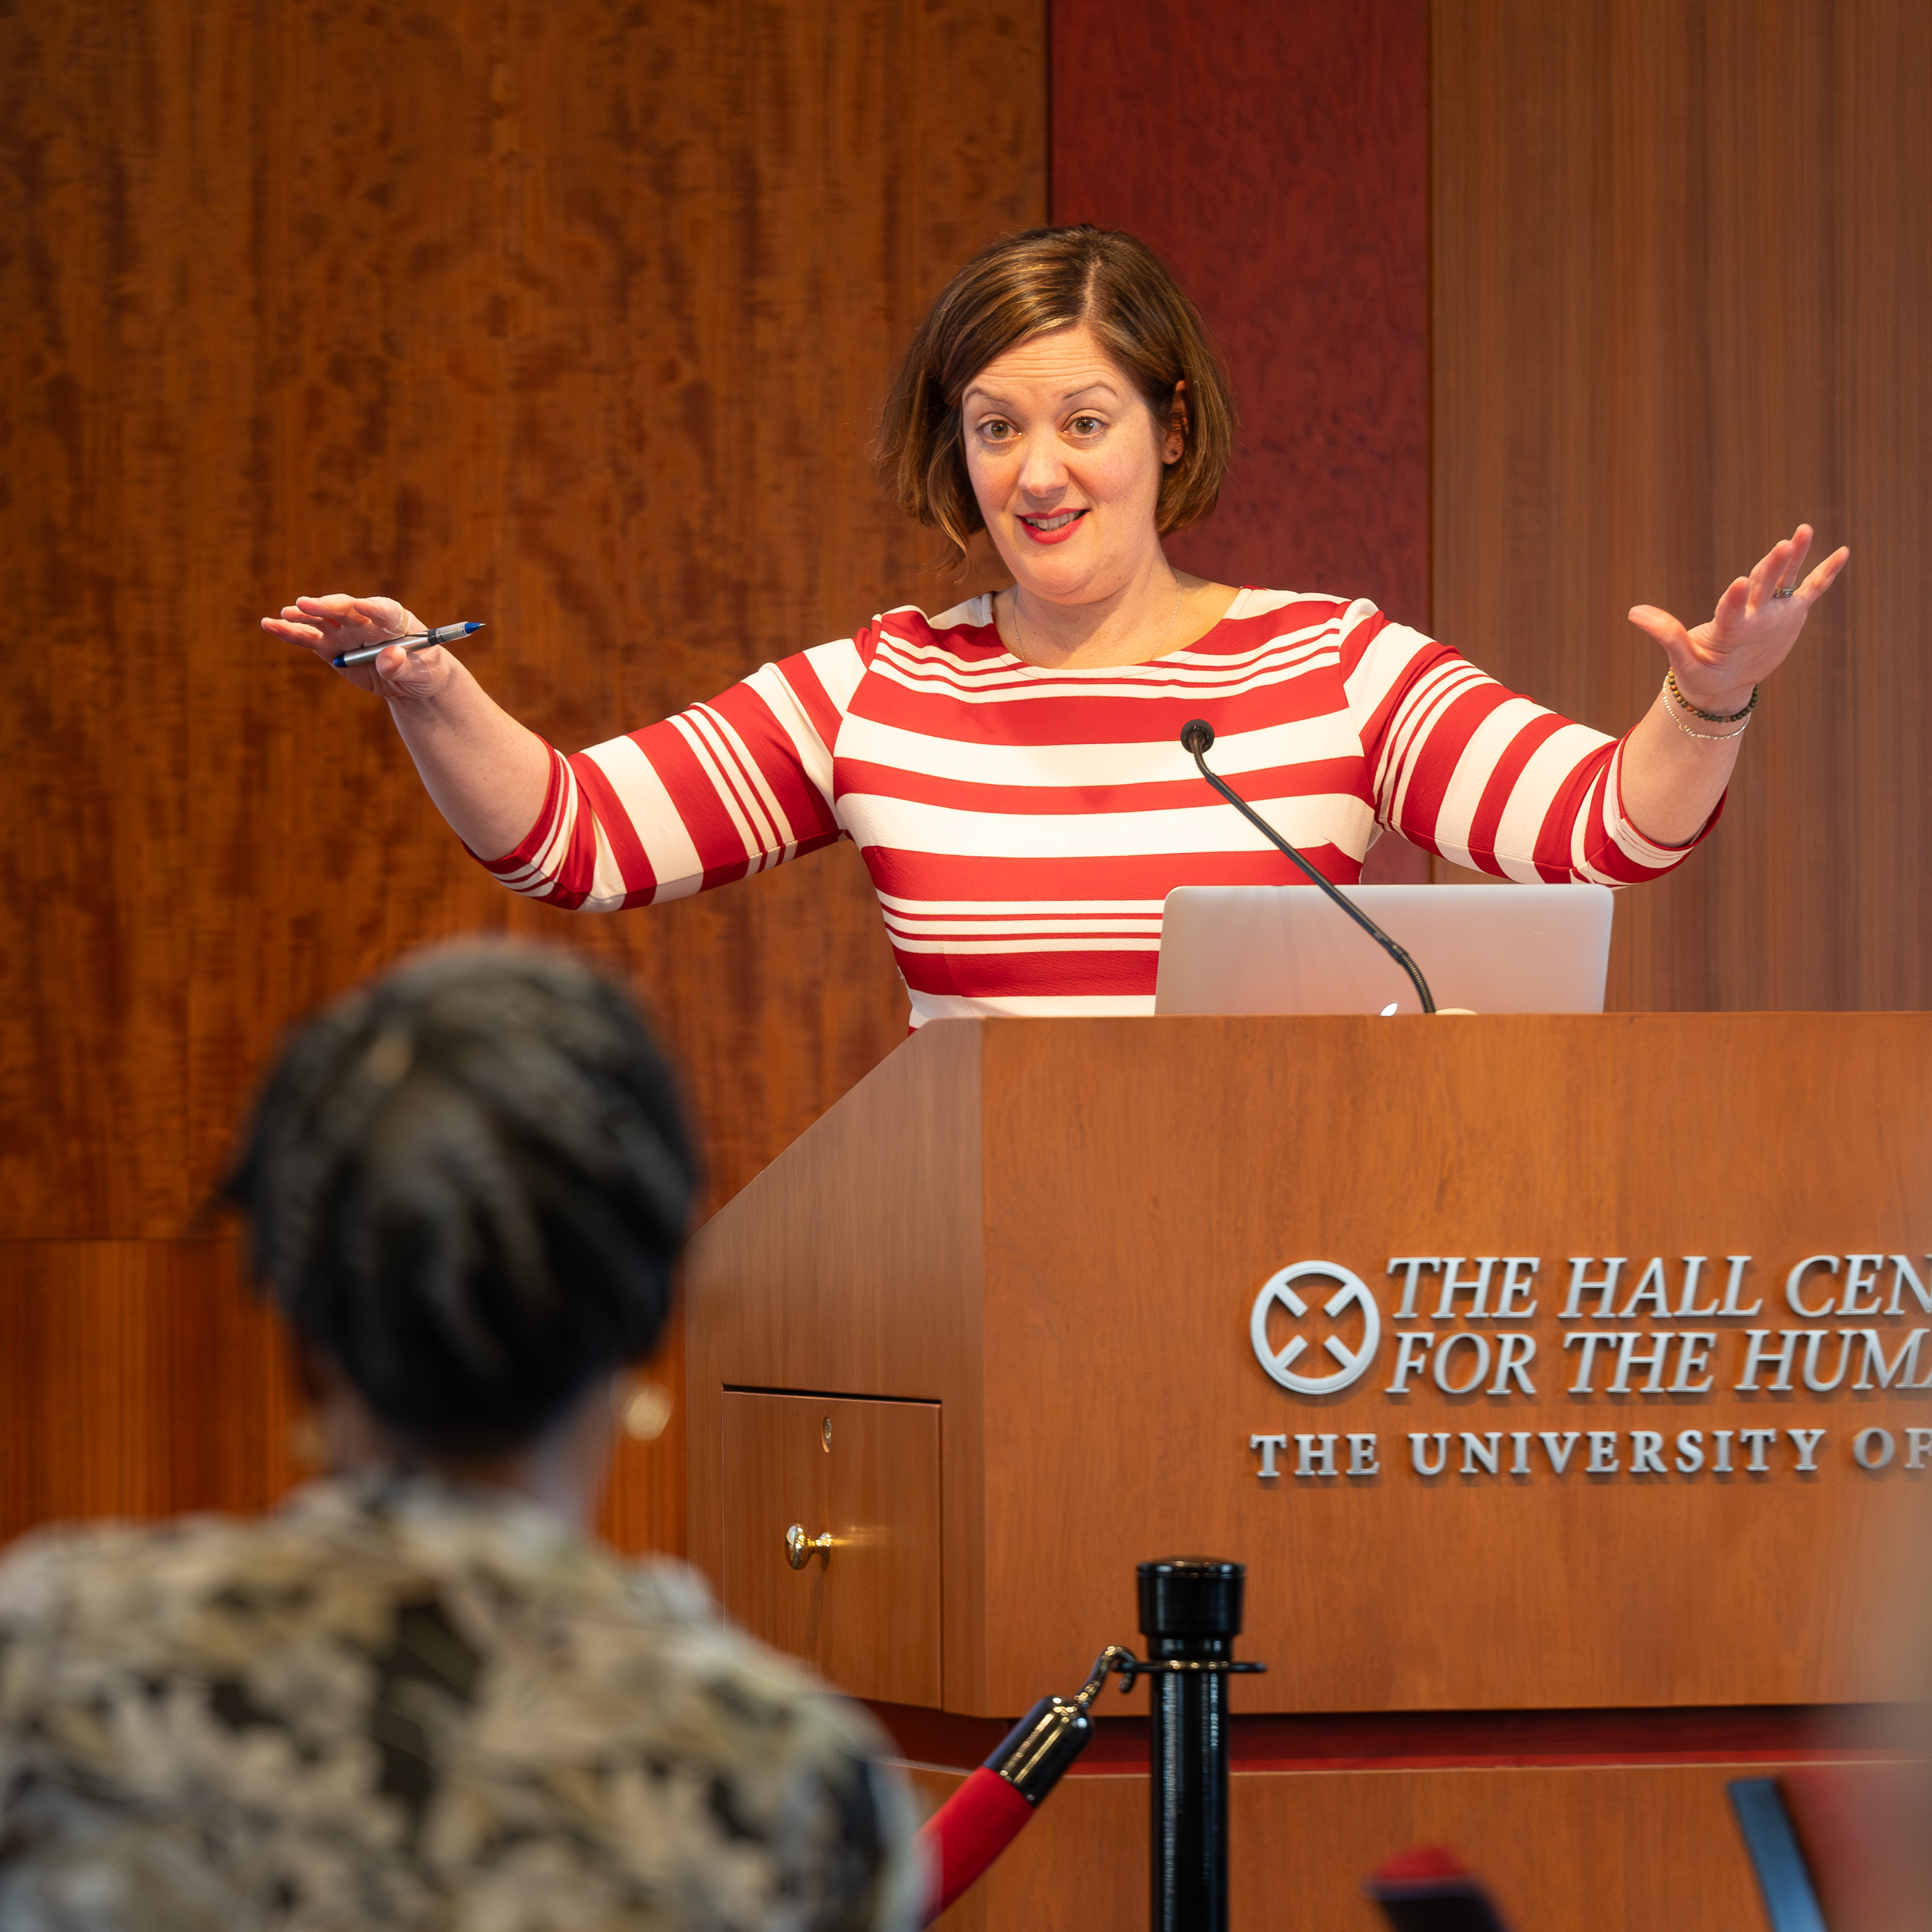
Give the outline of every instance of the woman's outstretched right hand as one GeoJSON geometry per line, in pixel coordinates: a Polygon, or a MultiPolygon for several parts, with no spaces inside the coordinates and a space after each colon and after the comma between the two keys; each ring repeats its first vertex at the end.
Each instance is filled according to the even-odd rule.
{"type": "MultiPolygon", "coordinates": [[[[314,653],[327,663],[339,655],[428,628],[414,614],[392,598],[333,593],[322,596],[299,596],[277,616],[262,619],[263,631],[314,653]]],[[[338,674],[360,688],[402,701],[433,699],[445,693],[451,675],[452,660],[442,646],[412,652],[392,651],[368,664],[344,669],[338,674]]]]}
{"type": "MultiPolygon", "coordinates": [[[[392,716],[438,809],[473,851],[488,859],[513,849],[533,826],[542,808],[550,779],[552,754],[546,744],[491,701],[460,658],[442,646],[410,652],[390,650],[369,663],[340,671],[350,682],[391,700],[392,716]]],[[[336,656],[427,628],[412,613],[392,598],[335,595],[299,597],[278,616],[261,620],[263,630],[328,662],[336,656]]]]}

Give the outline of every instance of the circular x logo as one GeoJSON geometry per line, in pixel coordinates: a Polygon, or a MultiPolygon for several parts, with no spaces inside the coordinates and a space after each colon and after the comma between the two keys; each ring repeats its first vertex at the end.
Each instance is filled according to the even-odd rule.
{"type": "Polygon", "coordinates": [[[1365,1373],[1374,1359],[1379,1343],[1381,1323],[1378,1306],[1366,1285],[1349,1270],[1323,1261],[1313,1259],[1279,1270],[1264,1282],[1253,1305],[1250,1334],[1256,1358],[1268,1375],[1282,1387],[1306,1395],[1329,1394],[1347,1388],[1365,1373]],[[1277,1353],[1270,1346],[1267,1330],[1270,1310],[1277,1302],[1298,1321],[1307,1313],[1307,1304],[1294,1292],[1294,1283],[1312,1276],[1341,1284],[1323,1304],[1324,1312],[1332,1318],[1357,1303],[1361,1306],[1365,1326],[1359,1348],[1352,1350],[1335,1334],[1327,1337],[1325,1350],[1340,1365],[1336,1372],[1325,1376],[1296,1374],[1291,1366],[1304,1353],[1307,1345],[1300,1335],[1293,1336],[1277,1353]]]}

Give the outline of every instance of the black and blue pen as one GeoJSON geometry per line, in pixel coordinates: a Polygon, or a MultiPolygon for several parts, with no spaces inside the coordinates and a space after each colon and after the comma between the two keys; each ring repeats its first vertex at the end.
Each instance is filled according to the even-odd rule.
{"type": "Polygon", "coordinates": [[[368,663],[391,647],[400,647],[408,652],[458,641],[484,628],[482,622],[470,621],[452,623],[425,632],[407,634],[337,656],[331,661],[333,668],[348,668],[368,663]]]}

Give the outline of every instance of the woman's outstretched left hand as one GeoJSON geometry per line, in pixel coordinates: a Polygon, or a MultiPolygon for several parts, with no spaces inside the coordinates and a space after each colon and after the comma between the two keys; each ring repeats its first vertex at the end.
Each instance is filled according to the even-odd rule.
{"type": "Polygon", "coordinates": [[[1850,557],[1848,548],[1841,547],[1799,580],[1814,535],[1811,526],[1801,523],[1790,539],[1775,544],[1748,577],[1737,578],[1720,597],[1712,620],[1688,630],[1669,612],[1642,604],[1630,609],[1629,620],[1654,640],[1668,655],[1680,689],[1690,704],[1710,712],[1730,713],[1748,703],[1750,690],[1780,664],[1796,643],[1812,605],[1826,593],[1850,557]]]}

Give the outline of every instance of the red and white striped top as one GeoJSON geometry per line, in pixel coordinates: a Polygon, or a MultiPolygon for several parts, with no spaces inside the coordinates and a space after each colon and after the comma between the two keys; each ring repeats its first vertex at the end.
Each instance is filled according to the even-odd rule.
{"type": "Polygon", "coordinates": [[[916,1024],[945,1016],[1141,1014],[1152,1011],[1163,896],[1180,884],[1298,883],[1294,868],[1201,780],[1178,734],[1197,715],[1214,726],[1216,767],[1332,880],[1352,883],[1379,826],[1460,864],[1519,880],[1635,882],[1662,874],[1690,850],[1647,838],[1622,808],[1621,743],[1515,696],[1451,650],[1388,620],[1366,602],[1247,588],[1214,629],[1188,648],[1136,666],[1041,670],[1002,645],[984,596],[932,619],[910,607],[886,612],[859,634],[766,665],[715,700],[554,764],[542,812],[524,842],[488,868],[514,890],[567,908],[614,910],[722,885],[849,836],[858,843],[874,881],[916,1024]]]}

